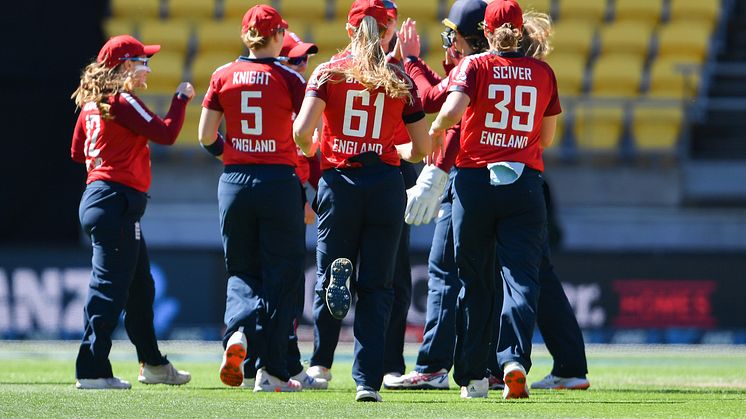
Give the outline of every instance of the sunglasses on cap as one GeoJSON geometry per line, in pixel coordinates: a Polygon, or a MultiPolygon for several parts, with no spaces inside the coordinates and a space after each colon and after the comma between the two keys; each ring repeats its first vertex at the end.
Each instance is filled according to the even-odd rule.
{"type": "Polygon", "coordinates": [[[134,61],[141,62],[144,66],[148,66],[148,65],[150,58],[134,57],[130,57],[126,58],[120,58],[121,61],[134,61]]]}
{"type": "Polygon", "coordinates": [[[453,44],[455,39],[456,33],[452,28],[446,28],[446,30],[440,33],[443,48],[446,49],[450,48],[453,44]]]}
{"type": "Polygon", "coordinates": [[[304,55],[300,57],[298,57],[288,58],[288,63],[292,65],[299,65],[304,63],[308,61],[308,55],[304,55]]]}

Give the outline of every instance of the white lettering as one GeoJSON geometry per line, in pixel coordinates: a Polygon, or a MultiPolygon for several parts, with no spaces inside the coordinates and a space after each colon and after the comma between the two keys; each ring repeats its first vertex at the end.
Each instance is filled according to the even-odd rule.
{"type": "Polygon", "coordinates": [[[596,283],[575,285],[566,283],[561,283],[570,303],[573,307],[578,323],[581,328],[592,327],[599,327],[603,326],[606,319],[606,315],[603,308],[596,306],[600,301],[601,295],[600,285],[596,283]]]}
{"type": "Polygon", "coordinates": [[[63,277],[63,286],[65,291],[74,296],[66,305],[61,317],[61,327],[64,332],[69,333],[80,333],[83,327],[83,317],[82,315],[87,296],[88,286],[90,280],[91,272],[89,268],[69,268],[64,270],[63,277]]]}
{"type": "Polygon", "coordinates": [[[20,332],[27,332],[34,329],[34,320],[40,331],[57,333],[57,322],[60,311],[62,296],[60,284],[60,273],[58,269],[45,269],[41,275],[41,281],[34,270],[26,268],[20,268],[13,272],[13,294],[15,306],[15,318],[16,330],[20,332]]]}
{"type": "Polygon", "coordinates": [[[250,153],[270,153],[276,151],[276,141],[273,139],[267,139],[261,140],[237,138],[232,138],[231,141],[233,147],[238,151],[250,153]]]}
{"type": "Polygon", "coordinates": [[[528,136],[517,136],[511,134],[509,138],[506,138],[506,133],[483,131],[480,138],[480,144],[501,147],[521,149],[526,148],[528,144],[528,136]]]}
{"type": "Polygon", "coordinates": [[[498,79],[530,80],[532,80],[531,70],[530,68],[507,66],[497,66],[493,68],[493,78],[498,79]]]}
{"type": "Polygon", "coordinates": [[[261,71],[241,71],[233,73],[233,84],[236,85],[242,84],[261,85],[269,85],[270,77],[269,73],[261,71]]]}
{"type": "Polygon", "coordinates": [[[10,314],[10,310],[9,291],[6,273],[3,269],[0,269],[0,334],[9,331],[11,323],[10,314]]]}

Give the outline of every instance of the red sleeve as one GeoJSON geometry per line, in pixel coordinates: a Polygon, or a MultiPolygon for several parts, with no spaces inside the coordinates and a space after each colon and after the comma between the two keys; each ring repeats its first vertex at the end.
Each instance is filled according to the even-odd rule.
{"type": "Polygon", "coordinates": [[[82,116],[82,112],[80,112],[77,119],[72,138],[71,149],[71,156],[72,160],[78,163],[85,163],[86,158],[84,150],[86,137],[85,128],[85,124],[82,116]]]}
{"type": "Polygon", "coordinates": [[[314,188],[318,190],[318,183],[321,176],[321,171],[319,158],[316,156],[311,157],[300,157],[305,159],[308,161],[310,170],[309,182],[314,188]]]}
{"type": "Polygon", "coordinates": [[[447,97],[448,77],[442,79],[425,63],[421,59],[409,60],[405,65],[407,73],[414,81],[417,86],[420,93],[424,111],[427,113],[437,113],[442,107],[447,97]]]}
{"type": "Polygon", "coordinates": [[[552,81],[552,96],[544,113],[544,116],[552,116],[560,114],[562,110],[559,98],[558,93],[556,78],[554,73],[550,68],[550,73],[552,81]]]}
{"type": "Polygon", "coordinates": [[[448,92],[457,91],[467,94],[470,98],[471,102],[474,102],[476,95],[476,67],[471,63],[474,63],[473,55],[462,59],[458,66],[451,72],[450,83],[448,88],[448,92]]]}
{"type": "Polygon", "coordinates": [[[402,76],[409,79],[410,85],[411,86],[409,90],[412,100],[406,102],[402,115],[405,124],[416,122],[425,117],[422,104],[417,87],[402,70],[402,76]]]}
{"type": "Polygon", "coordinates": [[[327,102],[328,98],[327,85],[329,83],[325,82],[319,85],[319,77],[324,71],[325,66],[322,64],[316,68],[309,79],[308,83],[307,83],[305,96],[310,97],[316,97],[326,102],[327,102]]]}
{"type": "Polygon", "coordinates": [[[445,151],[438,156],[435,163],[436,166],[445,172],[448,173],[454,165],[460,149],[460,123],[448,129],[446,133],[445,142],[445,146],[444,144],[445,151]]]}
{"type": "Polygon", "coordinates": [[[112,104],[111,113],[114,119],[121,125],[159,144],[170,145],[174,143],[182,127],[185,117],[185,111],[188,100],[174,95],[169,111],[163,120],[151,111],[136,97],[128,93],[120,93],[112,104]]]}
{"type": "Polygon", "coordinates": [[[428,88],[438,84],[441,80],[441,77],[434,71],[423,61],[417,57],[411,57],[406,60],[404,66],[407,73],[417,85],[418,89],[423,92],[428,88]]]}
{"type": "Polygon", "coordinates": [[[203,100],[202,105],[205,108],[216,111],[223,112],[223,108],[219,101],[220,83],[220,78],[213,74],[207,91],[203,100]]]}

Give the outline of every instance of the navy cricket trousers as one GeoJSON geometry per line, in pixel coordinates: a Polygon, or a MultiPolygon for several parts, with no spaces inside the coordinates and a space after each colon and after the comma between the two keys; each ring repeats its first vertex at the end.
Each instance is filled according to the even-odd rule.
{"type": "Polygon", "coordinates": [[[456,345],[454,357],[454,379],[461,386],[467,385],[470,380],[483,379],[487,367],[493,324],[496,318],[495,289],[495,254],[499,258],[503,279],[504,294],[498,341],[498,365],[513,361],[519,362],[528,372],[530,368],[531,341],[535,324],[539,292],[539,268],[546,238],[546,210],[540,172],[526,167],[521,175],[513,184],[498,186],[490,185],[489,172],[486,168],[459,168],[454,178],[452,215],[455,255],[462,287],[458,299],[456,317],[456,345]]]}
{"type": "MultiPolygon", "coordinates": [[[[329,169],[324,171],[320,180],[317,201],[317,212],[319,216],[317,255],[317,291],[323,289],[328,282],[329,275],[328,268],[336,258],[349,258],[358,269],[354,286],[357,297],[353,329],[355,338],[353,377],[358,385],[380,389],[384,372],[384,357],[385,337],[394,297],[392,285],[395,259],[401,232],[406,198],[403,180],[398,168],[381,163],[372,166],[350,169],[329,169]]],[[[314,301],[315,344],[321,343],[336,345],[339,333],[339,322],[319,321],[321,316],[331,317],[318,297],[314,301]]],[[[328,364],[312,358],[312,365],[331,365],[331,359],[325,360],[328,364]]]]}
{"type": "Polygon", "coordinates": [[[92,258],[92,273],[86,302],[84,306],[84,332],[76,362],[76,379],[108,378],[114,376],[108,357],[112,345],[111,336],[123,311],[126,332],[136,349],[139,362],[151,365],[163,365],[168,362],[159,351],[153,324],[153,305],[155,289],[145,242],[140,229],[140,220],[146,208],[147,194],[115,182],[95,181],[88,185],[81,199],[79,210],[79,216],[82,227],[91,240],[93,253],[92,258]]]}
{"type": "Polygon", "coordinates": [[[297,293],[302,275],[305,246],[301,187],[293,167],[284,165],[228,165],[221,176],[218,188],[218,199],[226,268],[228,275],[225,318],[226,330],[223,342],[224,346],[232,334],[240,329],[246,334],[248,344],[247,359],[256,359],[255,369],[265,367],[268,373],[285,381],[289,378],[287,362],[288,338],[296,312],[297,293]]]}

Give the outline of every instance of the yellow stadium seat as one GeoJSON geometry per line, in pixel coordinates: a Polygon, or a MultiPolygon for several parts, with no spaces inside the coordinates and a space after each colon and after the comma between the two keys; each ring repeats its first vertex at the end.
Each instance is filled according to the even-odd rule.
{"type": "Polygon", "coordinates": [[[223,52],[204,52],[197,55],[194,60],[191,67],[191,79],[196,91],[198,95],[203,95],[207,90],[212,73],[218,68],[237,59],[234,54],[223,52]]]}
{"type": "Polygon", "coordinates": [[[197,43],[197,47],[199,51],[206,52],[220,51],[231,52],[237,55],[241,54],[244,46],[241,40],[241,26],[240,21],[227,20],[221,21],[213,21],[202,23],[196,27],[197,43]]]}
{"type": "Polygon", "coordinates": [[[611,96],[616,97],[634,97],[639,94],[640,84],[642,78],[643,66],[643,62],[642,58],[635,55],[623,54],[605,54],[598,57],[593,65],[592,82],[592,87],[591,91],[593,95],[607,97],[611,96]]]}
{"type": "Polygon", "coordinates": [[[135,26],[134,21],[128,18],[119,19],[117,18],[111,18],[104,21],[104,33],[107,38],[109,38],[114,36],[127,34],[135,36],[135,26]]]}
{"type": "Polygon", "coordinates": [[[709,48],[710,42],[710,28],[707,23],[694,21],[682,21],[680,22],[673,22],[662,26],[658,35],[658,57],[675,57],[682,58],[686,57],[690,61],[703,62],[709,48]]]}
{"type": "Polygon", "coordinates": [[[562,142],[563,142],[563,138],[565,133],[565,113],[563,112],[557,116],[557,123],[554,138],[551,144],[544,150],[557,150],[562,142]]]}
{"type": "Polygon", "coordinates": [[[674,151],[681,129],[683,118],[683,110],[681,104],[665,104],[657,102],[642,101],[634,106],[632,112],[632,134],[637,150],[642,151],[674,151]]]}
{"type": "MultiPolygon", "coordinates": [[[[439,0],[394,0],[397,6],[399,23],[403,22],[407,17],[417,21],[420,24],[424,24],[439,21],[439,0]]],[[[334,0],[336,5],[335,10],[335,17],[338,19],[346,19],[352,2],[351,0],[334,0]]]]}
{"type": "Polygon", "coordinates": [[[441,33],[445,31],[446,27],[441,24],[430,23],[425,26],[418,24],[418,31],[420,38],[422,53],[426,53],[426,55],[437,53],[441,53],[443,50],[441,33]]]}
{"type": "Polygon", "coordinates": [[[550,14],[551,10],[551,6],[552,0],[519,0],[518,2],[524,12],[533,10],[534,11],[550,14]]]}
{"type": "Polygon", "coordinates": [[[200,101],[193,101],[187,106],[185,120],[179,135],[174,145],[182,149],[199,149],[198,134],[199,121],[202,109],[200,101]]]}
{"type": "Polygon", "coordinates": [[[345,18],[327,22],[327,24],[322,26],[315,26],[308,28],[311,30],[309,42],[315,43],[318,47],[321,55],[326,57],[330,57],[346,47],[350,41],[345,30],[345,26],[347,19],[345,18]]]}
{"type": "Polygon", "coordinates": [[[554,71],[557,81],[560,95],[569,95],[573,96],[578,95],[582,92],[586,65],[586,60],[584,56],[570,52],[565,53],[555,52],[550,54],[547,60],[554,71]]]}
{"type": "Polygon", "coordinates": [[[603,25],[600,29],[600,50],[601,54],[622,53],[635,54],[641,57],[646,57],[649,49],[653,26],[647,22],[641,21],[621,21],[606,25],[603,25]]]}
{"type": "Polygon", "coordinates": [[[257,4],[264,4],[273,5],[273,0],[264,0],[260,1],[252,0],[223,0],[222,2],[223,18],[238,18],[240,22],[240,19],[245,15],[246,11],[257,4]]]}
{"type": "Polygon", "coordinates": [[[671,23],[681,20],[693,20],[707,23],[712,27],[719,16],[721,5],[719,0],[670,0],[669,10],[671,23]]]}
{"type": "Polygon", "coordinates": [[[161,14],[161,0],[112,0],[111,5],[112,16],[117,18],[122,17],[142,19],[143,18],[159,18],[161,14]]]}
{"type": "Polygon", "coordinates": [[[161,45],[161,50],[169,52],[186,52],[189,44],[192,28],[188,22],[179,20],[159,21],[148,20],[140,22],[139,29],[140,40],[146,44],[157,44],[161,45]]]}
{"type": "MultiPolygon", "coordinates": [[[[321,19],[317,20],[313,19],[304,19],[299,17],[291,16],[293,17],[283,18],[288,22],[289,30],[295,33],[305,41],[309,36],[309,32],[310,28],[323,27],[327,25],[327,21],[321,19]]],[[[343,36],[347,36],[343,32],[343,36]]]]}
{"type": "Polygon", "coordinates": [[[553,47],[556,52],[574,53],[587,57],[590,50],[595,33],[596,25],[588,21],[563,19],[558,21],[554,28],[554,34],[551,40],[553,47]]]}
{"type": "Polygon", "coordinates": [[[652,97],[675,98],[679,99],[687,97],[692,97],[696,96],[699,83],[700,73],[700,67],[697,63],[682,61],[675,59],[659,59],[652,64],[650,72],[650,84],[647,94],[652,97]]]}
{"type": "Polygon", "coordinates": [[[168,10],[168,16],[171,18],[183,18],[197,20],[212,20],[215,16],[215,0],[167,0],[168,10]]]}
{"type": "Polygon", "coordinates": [[[623,131],[624,111],[623,105],[619,104],[586,102],[578,105],[575,109],[575,131],[577,146],[583,150],[594,151],[618,151],[621,135],[623,131]]]}
{"type": "Polygon", "coordinates": [[[444,76],[445,72],[443,65],[443,61],[445,58],[445,50],[441,48],[441,50],[431,51],[423,58],[430,68],[436,72],[440,76],[444,76]]]}
{"type": "Polygon", "coordinates": [[[614,18],[616,22],[625,21],[629,21],[646,22],[650,24],[655,24],[660,22],[663,9],[663,0],[616,0],[614,18]]]}
{"type": "Polygon", "coordinates": [[[175,92],[178,84],[184,80],[183,73],[184,75],[185,53],[163,51],[153,56],[149,64],[152,70],[148,77],[148,87],[147,92],[152,93],[166,93],[171,94],[175,92]]]}
{"type": "Polygon", "coordinates": [[[572,19],[587,20],[593,22],[601,22],[605,17],[607,6],[607,0],[559,0],[559,19],[572,19]]]}
{"type": "Polygon", "coordinates": [[[276,7],[285,20],[293,17],[316,21],[323,21],[327,15],[327,4],[326,0],[277,0],[276,7]]]}

